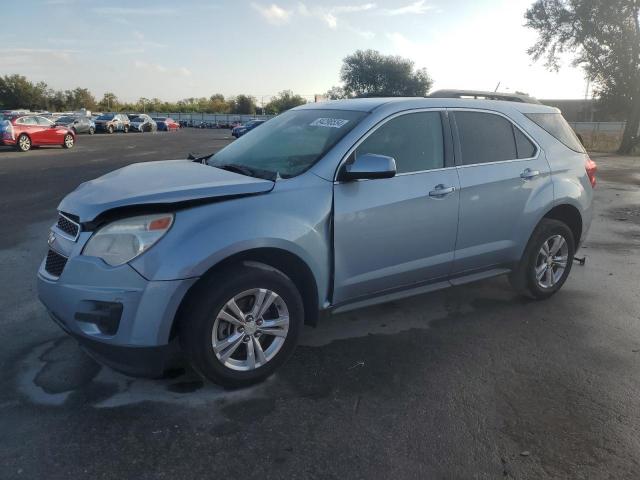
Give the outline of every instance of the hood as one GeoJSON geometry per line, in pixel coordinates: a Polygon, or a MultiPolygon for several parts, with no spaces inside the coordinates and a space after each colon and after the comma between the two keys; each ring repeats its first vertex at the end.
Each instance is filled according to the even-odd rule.
{"type": "Polygon", "coordinates": [[[275,186],[273,181],[250,177],[186,160],[168,160],[133,164],[114,171],[98,178],[81,184],[78,188],[63,199],[57,209],[79,216],[81,222],[92,221],[103,212],[122,207],[162,204],[173,204],[204,199],[209,199],[269,192],[275,186]]]}

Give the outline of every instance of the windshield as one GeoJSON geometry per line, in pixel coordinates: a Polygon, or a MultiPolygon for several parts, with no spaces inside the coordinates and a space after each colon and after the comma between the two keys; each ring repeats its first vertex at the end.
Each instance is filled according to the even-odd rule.
{"type": "Polygon", "coordinates": [[[96,119],[99,120],[110,120],[114,118],[114,114],[103,114],[105,115],[101,115],[96,119]]]}
{"type": "Polygon", "coordinates": [[[339,110],[304,109],[286,112],[265,123],[261,128],[252,130],[208,159],[207,163],[212,166],[236,165],[277,173],[284,178],[294,177],[304,172],[314,164],[332,147],[361,121],[367,112],[339,110]]]}

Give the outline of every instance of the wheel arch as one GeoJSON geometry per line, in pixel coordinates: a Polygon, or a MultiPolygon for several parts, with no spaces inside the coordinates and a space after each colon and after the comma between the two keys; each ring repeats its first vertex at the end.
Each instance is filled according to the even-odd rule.
{"type": "Polygon", "coordinates": [[[183,298],[178,308],[171,328],[170,339],[175,338],[179,329],[179,325],[185,319],[184,310],[193,296],[198,294],[199,286],[203,284],[206,278],[224,269],[240,263],[261,265],[267,268],[272,268],[281,272],[291,279],[298,289],[302,298],[305,311],[305,324],[316,326],[319,316],[318,288],[316,280],[312,271],[305,261],[295,254],[283,249],[270,247],[260,247],[239,252],[225,258],[209,268],[196,283],[192,285],[183,298]]]}
{"type": "Polygon", "coordinates": [[[568,203],[561,203],[563,204],[556,205],[546,213],[543,217],[557,220],[562,222],[568,226],[574,237],[574,245],[576,252],[580,244],[583,230],[583,219],[579,209],[573,205],[568,203]]]}

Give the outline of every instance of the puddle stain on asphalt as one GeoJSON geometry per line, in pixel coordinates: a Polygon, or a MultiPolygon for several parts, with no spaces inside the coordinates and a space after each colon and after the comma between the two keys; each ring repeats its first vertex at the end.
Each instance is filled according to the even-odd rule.
{"type": "Polygon", "coordinates": [[[99,408],[110,408],[135,404],[147,401],[179,404],[183,406],[200,406],[223,399],[240,401],[261,396],[261,392],[269,382],[250,388],[234,391],[228,391],[209,383],[205,383],[193,370],[181,369],[172,371],[162,379],[149,379],[128,377],[98,364],[80,349],[75,341],[68,337],[62,337],[55,340],[45,342],[32,349],[22,360],[18,378],[18,389],[33,403],[42,405],[59,406],[78,403],[99,408]]]}
{"type": "MultiPolygon", "coordinates": [[[[148,402],[166,403],[189,407],[217,405],[223,414],[228,401],[234,404],[247,402],[246,409],[260,415],[275,408],[270,397],[276,384],[280,387],[287,385],[301,398],[318,399],[331,395],[330,381],[326,384],[317,378],[313,381],[291,380],[291,370],[301,370],[307,374],[325,370],[324,347],[347,340],[368,338],[385,348],[388,343],[395,343],[397,336],[404,337],[408,332],[429,330],[434,321],[460,319],[487,309],[507,307],[517,302],[511,291],[505,288],[505,279],[493,279],[478,287],[458,287],[426,295],[326,318],[318,327],[305,329],[300,342],[299,353],[292,361],[298,363],[258,385],[240,390],[227,390],[205,381],[191,369],[170,370],[162,379],[131,378],[101,366],[81,350],[73,338],[63,336],[36,346],[25,355],[19,365],[18,388],[28,400],[36,404],[54,406],[91,406],[95,408],[112,408],[148,402]],[[315,354],[309,354],[309,349],[315,350],[315,354]]],[[[354,359],[350,353],[343,358],[350,367],[357,361],[362,361],[361,355],[354,359]]],[[[375,362],[370,368],[376,369],[375,362]]]]}

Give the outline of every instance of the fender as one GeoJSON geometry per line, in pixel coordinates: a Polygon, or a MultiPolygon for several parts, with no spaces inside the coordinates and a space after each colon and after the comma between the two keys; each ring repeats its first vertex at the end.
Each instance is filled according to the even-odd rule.
{"type": "Polygon", "coordinates": [[[227,200],[177,211],[173,227],[153,248],[130,263],[143,277],[155,281],[165,281],[200,277],[217,264],[234,255],[258,248],[273,248],[286,251],[300,258],[311,270],[318,288],[318,305],[324,304],[328,296],[330,277],[331,242],[330,225],[333,184],[314,175],[306,175],[287,180],[278,181],[271,193],[227,200]],[[299,189],[303,189],[306,196],[316,196],[313,201],[301,202],[299,189]]]}

